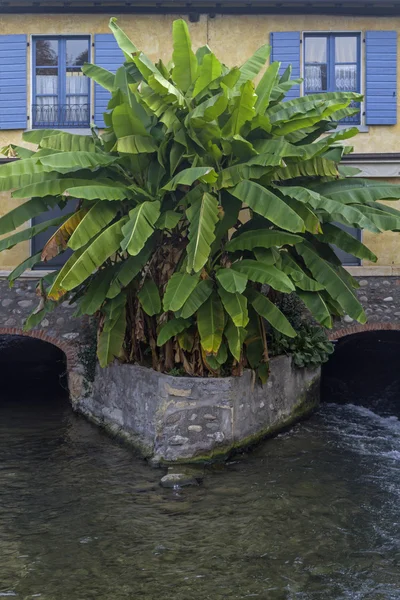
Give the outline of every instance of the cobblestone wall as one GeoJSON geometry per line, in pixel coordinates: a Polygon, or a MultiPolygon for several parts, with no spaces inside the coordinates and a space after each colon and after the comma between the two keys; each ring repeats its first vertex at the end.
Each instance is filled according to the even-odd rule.
{"type": "MultiPolygon", "coordinates": [[[[14,286],[10,290],[7,279],[0,279],[0,328],[9,327],[22,328],[25,320],[39,303],[39,299],[36,293],[36,286],[39,280],[25,279],[21,279],[16,281],[14,286]]],[[[76,305],[71,305],[67,302],[64,302],[52,312],[47,314],[34,330],[44,330],[49,336],[58,338],[61,340],[76,341],[83,337],[85,330],[83,319],[72,318],[76,305]]]]}
{"type": "MultiPolygon", "coordinates": [[[[356,278],[360,286],[356,293],[365,310],[369,323],[387,323],[400,322],[400,277],[377,277],[356,278]]],[[[353,323],[353,320],[347,316],[343,318],[343,322],[348,324],[353,323]]]]}
{"type": "Polygon", "coordinates": [[[400,329],[400,277],[395,276],[385,277],[369,276],[371,277],[356,277],[360,285],[356,292],[357,297],[363,306],[367,317],[367,322],[364,326],[359,324],[347,315],[335,324],[332,334],[330,335],[331,339],[336,339],[354,333],[365,331],[384,329],[400,329]]]}

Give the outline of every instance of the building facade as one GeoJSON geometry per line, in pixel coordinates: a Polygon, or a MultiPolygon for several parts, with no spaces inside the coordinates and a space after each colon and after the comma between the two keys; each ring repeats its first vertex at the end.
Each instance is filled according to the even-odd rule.
{"type": "MultiPolygon", "coordinates": [[[[204,2],[200,0],[186,3],[108,0],[95,2],[79,0],[64,2],[0,0],[0,145],[20,144],[23,130],[34,128],[59,128],[80,133],[87,132],[91,122],[102,127],[102,116],[107,104],[107,93],[95,86],[82,75],[80,66],[88,60],[115,72],[124,59],[108,29],[109,17],[116,16],[120,25],[138,46],[153,59],[169,60],[172,52],[172,21],[179,16],[187,19],[195,48],[207,44],[228,65],[242,64],[260,45],[271,43],[271,60],[282,62],[282,69],[292,63],[294,77],[302,77],[304,83],[291,91],[291,96],[327,91],[358,91],[365,95],[358,115],[342,126],[357,126],[360,132],[351,142],[356,153],[347,159],[367,177],[383,178],[393,183],[400,183],[400,130],[398,61],[399,57],[400,0],[390,0],[383,9],[379,0],[343,0],[337,5],[326,0],[274,2],[268,0],[204,2]]],[[[348,256],[342,260],[354,274],[361,276],[400,276],[400,234],[390,232],[377,235],[364,231],[363,240],[379,258],[374,266],[365,261],[361,265],[348,256]]],[[[35,251],[33,243],[24,242],[0,255],[0,272],[6,273],[35,251]]],[[[0,215],[7,212],[17,204],[8,193],[0,193],[0,215]]],[[[400,201],[392,204],[400,209],[400,201]]]]}

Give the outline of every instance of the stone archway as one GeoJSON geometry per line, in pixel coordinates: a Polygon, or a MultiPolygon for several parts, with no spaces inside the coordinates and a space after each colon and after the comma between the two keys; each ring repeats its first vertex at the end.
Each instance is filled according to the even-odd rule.
{"type": "Polygon", "coordinates": [[[350,335],[362,333],[366,332],[379,331],[400,331],[400,323],[368,323],[363,325],[359,324],[347,326],[328,333],[329,341],[336,341],[342,338],[350,335]]]}
{"type": "Polygon", "coordinates": [[[335,351],[326,363],[322,364],[321,389],[321,400],[329,402],[360,405],[368,408],[377,414],[400,415],[400,405],[398,400],[400,393],[400,323],[372,323],[365,325],[356,325],[344,328],[332,333],[330,337],[335,343],[335,351]]]}
{"type": "Polygon", "coordinates": [[[79,348],[75,343],[62,339],[48,335],[44,330],[38,330],[24,331],[23,329],[12,327],[0,327],[0,336],[14,336],[34,338],[52,345],[56,347],[64,353],[66,360],[68,388],[71,402],[74,405],[82,398],[84,390],[84,367],[79,358],[79,348]]]}

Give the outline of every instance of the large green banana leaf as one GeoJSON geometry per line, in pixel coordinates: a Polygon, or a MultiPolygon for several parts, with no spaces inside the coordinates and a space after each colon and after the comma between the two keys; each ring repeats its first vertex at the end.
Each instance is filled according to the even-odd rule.
{"type": "Polygon", "coordinates": [[[173,80],[182,91],[186,92],[195,81],[197,76],[197,70],[198,66],[197,59],[192,50],[190,37],[187,25],[185,21],[181,19],[173,22],[173,57],[174,67],[172,71],[173,80]]]}
{"type": "Polygon", "coordinates": [[[373,221],[365,215],[359,209],[361,205],[348,205],[321,195],[317,192],[300,186],[286,186],[279,188],[279,192],[297,200],[298,201],[310,204],[311,207],[316,210],[324,211],[326,215],[329,215],[328,219],[338,221],[342,223],[357,227],[364,228],[374,232],[380,232],[379,228],[375,225],[373,221]]]}
{"type": "Polygon", "coordinates": [[[229,268],[222,268],[217,271],[216,276],[218,281],[221,285],[227,292],[234,293],[243,293],[246,288],[248,281],[247,277],[243,274],[238,272],[233,269],[229,268]]]}
{"type": "Polygon", "coordinates": [[[197,312],[197,323],[202,349],[208,354],[217,354],[222,342],[222,337],[225,323],[224,310],[221,302],[216,292],[213,292],[209,298],[202,305],[197,312]]]}
{"type": "Polygon", "coordinates": [[[257,313],[271,324],[273,328],[279,331],[285,335],[292,338],[297,335],[295,331],[287,319],[274,303],[272,303],[267,297],[253,289],[250,289],[247,294],[249,301],[257,313]]]}
{"type": "Polygon", "coordinates": [[[282,272],[274,266],[270,266],[258,261],[249,259],[244,260],[233,263],[231,268],[246,276],[251,281],[264,284],[268,284],[276,290],[285,293],[289,293],[294,291],[295,287],[286,274],[282,272]]]}
{"type": "Polygon", "coordinates": [[[72,254],[66,262],[58,272],[56,272],[56,276],[49,289],[47,292],[47,298],[51,301],[58,302],[68,291],[62,286],[62,282],[64,278],[69,272],[87,248],[87,246],[84,246],[72,254]]]}
{"type": "Polygon", "coordinates": [[[168,184],[163,187],[163,190],[168,191],[172,191],[176,189],[178,185],[190,186],[197,180],[201,181],[205,183],[212,183],[216,181],[217,175],[212,167],[194,167],[183,170],[171,179],[168,184]]]}
{"type": "Polygon", "coordinates": [[[117,19],[113,17],[109,22],[109,26],[120,48],[123,52],[127,61],[132,60],[132,55],[138,52],[138,49],[124,32],[117,24],[117,19]]]}
{"type": "Polygon", "coordinates": [[[99,361],[101,367],[105,367],[120,355],[124,341],[126,326],[126,311],[124,305],[120,310],[118,317],[115,321],[113,327],[102,331],[98,337],[97,354],[99,361]]]}
{"type": "Polygon", "coordinates": [[[190,326],[190,321],[183,318],[173,318],[162,325],[159,331],[157,339],[157,345],[162,346],[173,337],[177,335],[182,332],[190,326]]]}
{"type": "Polygon", "coordinates": [[[325,223],[323,229],[323,233],[317,236],[318,239],[329,244],[333,244],[350,254],[361,259],[366,259],[376,263],[377,257],[363,244],[361,242],[345,231],[334,225],[329,223],[325,223]]]}
{"type": "Polygon", "coordinates": [[[115,78],[115,74],[103,68],[90,63],[85,63],[82,67],[82,71],[85,75],[110,92],[114,91],[115,78]]]}
{"type": "Polygon", "coordinates": [[[185,212],[189,222],[189,231],[188,235],[189,243],[187,247],[187,254],[188,258],[187,265],[187,270],[189,273],[193,271],[197,273],[201,270],[209,258],[211,249],[211,245],[215,238],[214,230],[218,219],[219,210],[217,199],[212,195],[208,193],[204,193],[201,198],[194,201],[185,212]]]}
{"type": "Polygon", "coordinates": [[[280,62],[273,62],[269,67],[264,74],[262,78],[256,88],[257,100],[255,106],[256,112],[259,114],[264,114],[269,104],[272,90],[277,78],[280,66],[280,62]]]}
{"type": "Polygon", "coordinates": [[[221,286],[219,286],[218,293],[222,301],[222,303],[226,311],[232,320],[235,326],[240,327],[246,327],[249,320],[247,306],[247,298],[243,295],[237,292],[233,293],[228,292],[221,286]]]}
{"type": "Polygon", "coordinates": [[[77,312],[77,316],[84,315],[92,315],[98,311],[101,307],[106,298],[107,292],[109,288],[111,281],[115,275],[117,265],[111,265],[99,271],[90,282],[85,291],[85,293],[79,300],[79,307],[77,312]]]}
{"type": "Polygon", "coordinates": [[[150,316],[153,316],[161,312],[161,302],[160,297],[157,286],[153,280],[147,279],[142,286],[138,293],[138,298],[143,309],[146,314],[150,316]]]}
{"type": "Polygon", "coordinates": [[[0,192],[8,191],[13,190],[17,188],[22,188],[35,183],[39,183],[55,179],[58,177],[58,173],[45,173],[41,171],[36,173],[20,174],[12,175],[8,177],[0,177],[0,192]]]}
{"type": "Polygon", "coordinates": [[[362,307],[352,290],[344,280],[340,277],[332,266],[318,254],[316,250],[308,242],[304,242],[296,247],[297,251],[303,259],[307,267],[310,271],[315,279],[323,285],[332,297],[333,299],[337,301],[350,317],[362,323],[366,323],[366,317],[362,307]]]}
{"type": "Polygon", "coordinates": [[[117,150],[122,153],[136,154],[145,153],[151,153],[156,152],[158,148],[155,140],[148,136],[138,135],[130,135],[123,137],[119,138],[117,144],[117,150]]]}
{"type": "Polygon", "coordinates": [[[270,55],[271,49],[269,45],[265,44],[258,49],[240,68],[240,77],[237,83],[238,87],[244,82],[254,79],[260,72],[264,66],[270,55]]]}
{"type": "Polygon", "coordinates": [[[109,185],[97,185],[92,182],[91,185],[68,187],[64,194],[65,195],[84,200],[96,200],[119,201],[133,198],[134,196],[133,192],[126,187],[113,186],[109,185]]]}
{"type": "Polygon", "coordinates": [[[378,200],[397,200],[400,196],[400,185],[394,184],[390,184],[386,182],[368,180],[360,178],[350,178],[330,183],[319,184],[314,187],[315,191],[322,195],[345,204],[364,204],[378,200]]]}
{"type": "Polygon", "coordinates": [[[9,274],[7,278],[11,286],[15,280],[21,276],[26,270],[30,269],[37,264],[40,260],[41,255],[41,251],[36,254],[29,257],[22,262],[9,274]]]}
{"type": "Polygon", "coordinates": [[[20,242],[28,240],[52,227],[57,227],[71,215],[64,215],[22,230],[6,238],[0,239],[0,252],[4,250],[11,249],[20,242]]]}
{"type": "Polygon", "coordinates": [[[295,283],[296,287],[302,290],[311,292],[325,290],[324,286],[308,276],[303,270],[290,255],[286,252],[281,254],[282,262],[282,269],[286,274],[290,276],[291,280],[295,283]]]}
{"type": "Polygon", "coordinates": [[[55,207],[57,203],[57,199],[51,197],[44,199],[34,197],[30,200],[12,210],[1,217],[0,218],[0,235],[2,235],[13,231],[21,225],[31,219],[39,215],[44,213],[51,208],[55,207]]]}
{"type": "Polygon", "coordinates": [[[46,137],[41,140],[41,148],[48,148],[63,152],[72,152],[81,151],[94,152],[96,149],[94,141],[91,136],[85,135],[71,134],[67,132],[64,132],[46,137]]]}
{"type": "MultiPolygon", "coordinates": [[[[33,172],[39,169],[41,165],[44,171],[55,171],[61,173],[67,173],[84,169],[95,169],[101,166],[105,166],[110,165],[118,159],[116,157],[100,153],[81,151],[76,152],[62,152],[41,157],[39,160],[40,161],[40,165],[32,165],[33,172]]],[[[0,176],[2,176],[2,167],[0,167],[0,176]]]]}
{"type": "Polygon", "coordinates": [[[316,292],[297,290],[297,294],[303,302],[313,316],[323,327],[330,328],[332,327],[332,320],[330,311],[325,301],[320,293],[316,292]]]}
{"type": "Polygon", "coordinates": [[[303,238],[283,231],[264,229],[259,229],[248,231],[241,233],[239,228],[239,234],[226,244],[226,250],[233,252],[240,250],[252,250],[255,248],[270,248],[278,246],[291,245],[302,242],[303,238]]]}
{"type": "Polygon", "coordinates": [[[121,248],[128,251],[130,255],[135,256],[141,251],[147,241],[154,231],[155,224],[160,214],[160,201],[151,202],[146,201],[133,209],[129,214],[129,220],[122,230],[124,237],[121,244],[121,248]]]}
{"type": "Polygon", "coordinates": [[[199,281],[185,302],[180,312],[181,317],[186,319],[193,315],[200,307],[209,297],[213,290],[213,282],[209,279],[199,281]]]}
{"type": "MultiPolygon", "coordinates": [[[[94,181],[90,179],[66,178],[58,179],[45,180],[37,183],[33,183],[16,190],[12,193],[12,198],[28,198],[37,197],[43,198],[47,196],[55,196],[63,194],[66,189],[81,186],[94,186],[94,181]]],[[[100,184],[104,185],[111,184],[115,185],[112,180],[106,179],[102,179],[100,184]]],[[[99,181],[95,183],[98,185],[99,181]]]]}
{"type": "Polygon", "coordinates": [[[239,362],[241,359],[242,350],[244,341],[246,337],[247,333],[246,329],[240,327],[236,327],[230,319],[229,319],[224,331],[224,334],[228,343],[229,350],[235,359],[239,362]]]}
{"type": "Polygon", "coordinates": [[[115,107],[112,113],[112,124],[115,134],[118,139],[128,136],[135,135],[145,136],[149,135],[145,127],[141,118],[141,114],[137,114],[134,110],[134,107],[129,106],[126,102],[115,107]]]}
{"type": "Polygon", "coordinates": [[[255,212],[263,216],[276,225],[288,231],[296,233],[305,231],[305,226],[303,220],[278,197],[274,193],[255,182],[251,181],[241,181],[234,189],[229,189],[229,193],[236,197],[249,206],[255,212]]]}
{"type": "Polygon", "coordinates": [[[251,81],[247,81],[242,85],[240,94],[235,101],[234,107],[231,115],[222,130],[222,135],[226,137],[232,136],[236,134],[240,134],[241,129],[246,122],[251,121],[255,114],[255,109],[254,107],[257,97],[254,92],[254,85],[251,81]]]}
{"type": "MultiPolygon", "coordinates": [[[[0,178],[11,178],[15,181],[18,181],[18,176],[28,176],[37,177],[39,172],[45,172],[45,167],[42,166],[39,161],[39,158],[35,156],[36,157],[22,160],[18,160],[0,165],[0,178]]],[[[18,184],[11,186],[16,188],[18,184]]],[[[5,188],[8,189],[13,189],[11,188],[5,188]]]]}
{"type": "Polygon", "coordinates": [[[62,287],[67,290],[74,289],[83,282],[99,267],[119,249],[123,236],[122,229],[127,219],[121,219],[112,225],[106,228],[84,251],[61,282],[62,287]]]}
{"type": "Polygon", "coordinates": [[[138,255],[131,257],[124,261],[118,264],[118,268],[113,279],[112,280],[106,297],[111,299],[117,296],[121,291],[123,289],[129,285],[140,272],[148,260],[151,254],[153,248],[151,243],[148,243],[138,255]]]}
{"type": "Polygon", "coordinates": [[[163,299],[163,305],[164,311],[179,311],[183,306],[190,296],[198,283],[198,276],[193,276],[186,273],[174,273],[168,282],[163,299]]]}
{"type": "Polygon", "coordinates": [[[79,249],[86,244],[109,224],[116,215],[118,211],[118,207],[114,204],[98,202],[91,207],[74,231],[68,242],[69,247],[75,250],[79,249]]]}
{"type": "Polygon", "coordinates": [[[193,94],[193,98],[194,98],[220,76],[222,72],[222,66],[219,60],[215,56],[212,52],[205,54],[201,64],[198,70],[198,76],[194,87],[193,94]]]}

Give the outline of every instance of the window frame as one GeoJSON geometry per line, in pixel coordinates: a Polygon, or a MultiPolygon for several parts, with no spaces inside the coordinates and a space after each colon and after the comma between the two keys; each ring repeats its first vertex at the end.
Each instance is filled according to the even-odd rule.
{"type": "MultiPolygon", "coordinates": [[[[327,37],[327,76],[334,70],[335,61],[330,63],[329,58],[329,52],[333,53],[333,58],[335,49],[333,44],[330,48],[329,37],[334,38],[334,36],[341,37],[352,35],[357,36],[357,47],[358,83],[359,93],[364,94],[364,88],[365,84],[364,79],[365,50],[364,37],[363,32],[351,30],[347,31],[343,30],[339,31],[313,30],[301,31],[301,44],[304,49],[300,52],[301,62],[301,72],[303,80],[300,90],[302,96],[306,96],[305,89],[305,67],[306,37],[327,37]]],[[[346,123],[339,126],[343,129],[352,127],[365,128],[365,124],[364,99],[360,104],[360,124],[346,123]]],[[[343,267],[347,267],[362,266],[362,261],[354,256],[353,259],[342,263],[343,267]]],[[[355,229],[355,238],[362,242],[362,230],[355,229]]]]}
{"type": "Polygon", "coordinates": [[[78,34],[58,35],[43,34],[41,35],[32,35],[30,40],[32,49],[31,56],[31,78],[30,109],[30,127],[33,129],[55,128],[65,130],[72,130],[76,129],[80,131],[89,129],[91,120],[92,108],[92,83],[90,78],[88,84],[88,93],[81,95],[87,97],[88,115],[88,120],[81,124],[73,123],[59,124],[59,123],[39,125],[35,123],[33,107],[36,105],[36,99],[41,96],[47,96],[47,94],[37,94],[36,89],[36,69],[41,67],[36,67],[36,44],[38,40],[49,40],[58,42],[58,61],[56,66],[58,75],[58,80],[57,99],[59,105],[66,105],[67,96],[75,96],[80,94],[67,94],[66,75],[68,66],[66,59],[66,42],[69,40],[82,40],[87,41],[88,47],[88,62],[92,62],[92,42],[91,35],[78,34]]]}
{"type": "MultiPolygon", "coordinates": [[[[301,35],[301,43],[303,47],[301,54],[301,71],[303,79],[301,86],[301,95],[304,96],[315,93],[322,93],[309,91],[307,94],[305,90],[306,43],[306,39],[312,37],[326,37],[327,41],[327,92],[337,91],[330,88],[330,84],[335,80],[334,72],[336,64],[357,64],[357,93],[364,94],[364,76],[363,69],[364,61],[363,32],[350,30],[346,31],[342,30],[338,31],[319,31],[313,30],[311,31],[303,31],[301,35]],[[335,38],[340,37],[347,37],[352,36],[357,37],[357,59],[356,63],[336,63],[335,56],[335,38]]],[[[359,123],[344,122],[340,127],[364,127],[365,123],[364,100],[360,104],[359,123]]]]}

